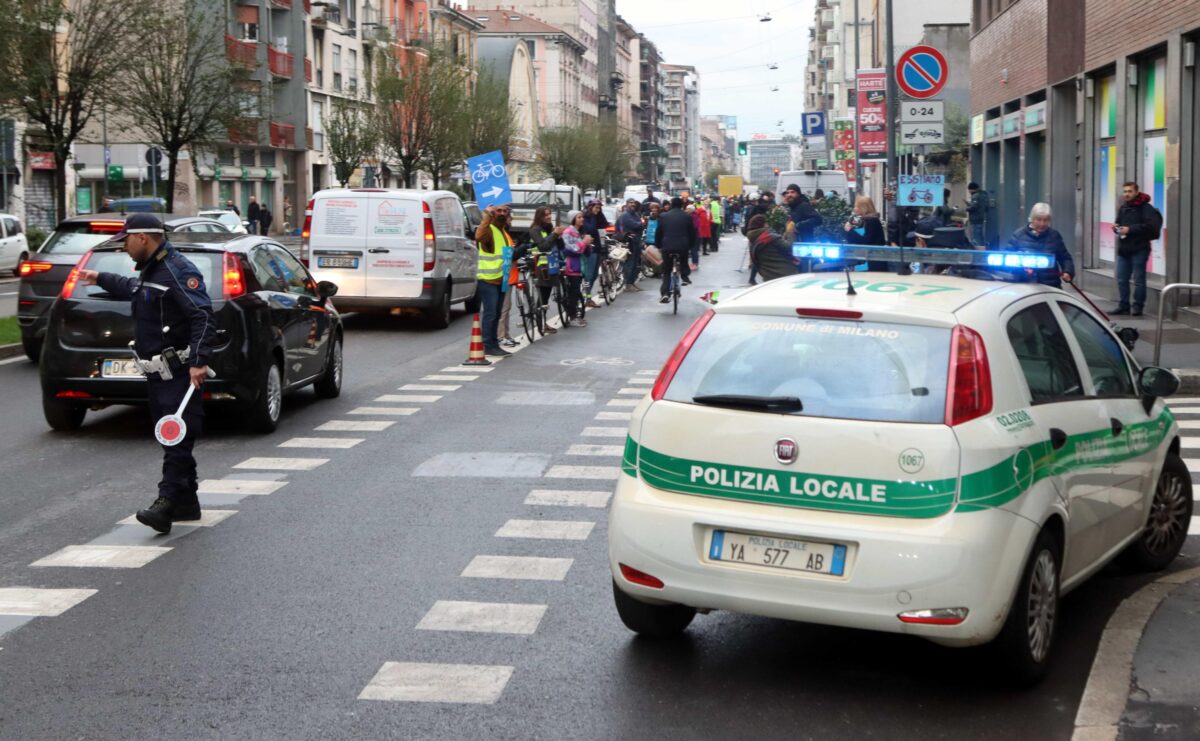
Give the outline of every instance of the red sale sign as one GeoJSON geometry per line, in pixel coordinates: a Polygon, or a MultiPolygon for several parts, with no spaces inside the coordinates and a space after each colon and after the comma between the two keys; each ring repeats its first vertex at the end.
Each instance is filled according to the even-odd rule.
{"type": "Polygon", "coordinates": [[[859,156],[862,161],[886,161],[888,133],[886,93],[886,75],[883,69],[865,69],[857,71],[856,106],[858,148],[859,156]]]}

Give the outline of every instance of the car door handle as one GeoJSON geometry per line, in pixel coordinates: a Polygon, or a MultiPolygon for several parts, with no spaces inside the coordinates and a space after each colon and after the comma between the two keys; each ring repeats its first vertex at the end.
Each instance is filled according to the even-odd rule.
{"type": "Polygon", "coordinates": [[[1115,418],[1110,418],[1112,433],[1114,437],[1120,435],[1124,428],[1124,424],[1119,420],[1115,418]]]}
{"type": "Polygon", "coordinates": [[[380,248],[372,248],[367,251],[373,254],[390,253],[390,249],[380,248]]]}
{"type": "Polygon", "coordinates": [[[1050,438],[1053,450],[1061,449],[1066,444],[1068,437],[1066,433],[1062,430],[1057,428],[1050,428],[1050,438]]]}

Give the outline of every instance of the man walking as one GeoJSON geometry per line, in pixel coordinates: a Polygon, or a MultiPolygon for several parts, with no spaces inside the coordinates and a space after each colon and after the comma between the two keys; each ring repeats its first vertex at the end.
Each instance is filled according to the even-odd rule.
{"type": "Polygon", "coordinates": [[[680,265],[680,273],[683,285],[690,285],[690,269],[688,263],[688,254],[698,248],[699,238],[696,227],[691,215],[684,210],[682,197],[671,198],[671,209],[660,215],[655,237],[663,257],[662,272],[662,283],[660,289],[660,303],[670,303],[672,267],[674,262],[678,261],[680,265]]]}
{"type": "Polygon", "coordinates": [[[1163,221],[1161,213],[1150,203],[1150,195],[1140,192],[1138,183],[1130,181],[1123,184],[1122,203],[1118,212],[1114,229],[1118,236],[1117,257],[1117,278],[1119,297],[1119,307],[1111,314],[1142,316],[1146,295],[1146,266],[1151,250],[1151,242],[1160,238],[1163,221]],[[1130,281],[1131,277],[1134,284],[1132,306],[1130,302],[1130,281]]]}
{"type": "Polygon", "coordinates": [[[975,182],[970,182],[967,187],[969,195],[966,204],[966,209],[970,225],[972,242],[978,246],[986,245],[986,225],[988,210],[988,194],[975,182]]]}
{"type": "Polygon", "coordinates": [[[248,233],[256,235],[260,233],[259,228],[259,224],[261,217],[261,207],[254,195],[250,195],[247,210],[247,218],[249,222],[248,233]]]}
{"type": "MultiPolygon", "coordinates": [[[[113,238],[135,262],[140,274],[137,278],[80,269],[79,282],[99,285],[113,297],[132,301],[132,313],[135,318],[134,347],[146,373],[149,405],[153,420],[176,413],[190,385],[199,388],[206,378],[217,326],[200,270],[166,240],[163,224],[155,214],[137,213],[130,215],[123,230],[113,238]]],[[[173,522],[199,520],[201,516],[197,493],[198,482],[193,448],[203,421],[202,395],[194,392],[182,414],[187,430],[184,439],[174,446],[165,446],[158,496],[150,507],[136,512],[137,520],[159,532],[168,534],[173,522]]]]}

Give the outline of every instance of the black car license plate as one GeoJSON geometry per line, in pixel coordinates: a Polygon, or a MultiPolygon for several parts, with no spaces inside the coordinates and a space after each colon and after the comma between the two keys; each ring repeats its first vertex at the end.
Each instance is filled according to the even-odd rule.
{"type": "Polygon", "coordinates": [[[323,268],[334,268],[357,269],[359,265],[359,259],[347,257],[318,257],[318,267],[323,268]]]}

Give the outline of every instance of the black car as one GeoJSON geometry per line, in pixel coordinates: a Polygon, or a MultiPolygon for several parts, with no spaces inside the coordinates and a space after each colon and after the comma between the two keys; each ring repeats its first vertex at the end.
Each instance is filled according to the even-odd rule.
{"type": "MultiPolygon", "coordinates": [[[[71,270],[85,252],[109,239],[123,228],[127,213],[103,213],[69,218],[60,223],[52,234],[38,250],[22,257],[17,273],[20,278],[17,315],[25,354],[31,360],[37,363],[45,334],[49,310],[71,270]]],[[[165,228],[172,233],[210,233],[229,234],[229,229],[215,219],[167,214],[162,216],[165,228]]]]}
{"type": "MultiPolygon", "coordinates": [[[[334,283],[315,283],[306,268],[283,246],[269,238],[255,235],[175,235],[171,244],[199,268],[212,301],[218,328],[210,365],[216,376],[203,385],[204,401],[241,405],[252,428],[269,433],[278,424],[284,393],[311,384],[319,397],[332,398],[341,394],[343,330],[340,315],[328,299],[338,291],[334,283]]],[[[133,319],[129,300],[118,300],[98,286],[78,284],[73,272],[49,312],[40,372],[45,419],[54,430],[71,430],[80,427],[87,411],[114,405],[139,405],[147,402],[146,381],[132,360],[133,319]]],[[[133,261],[116,245],[102,245],[87,252],[78,263],[83,269],[137,276],[133,261]]]]}

